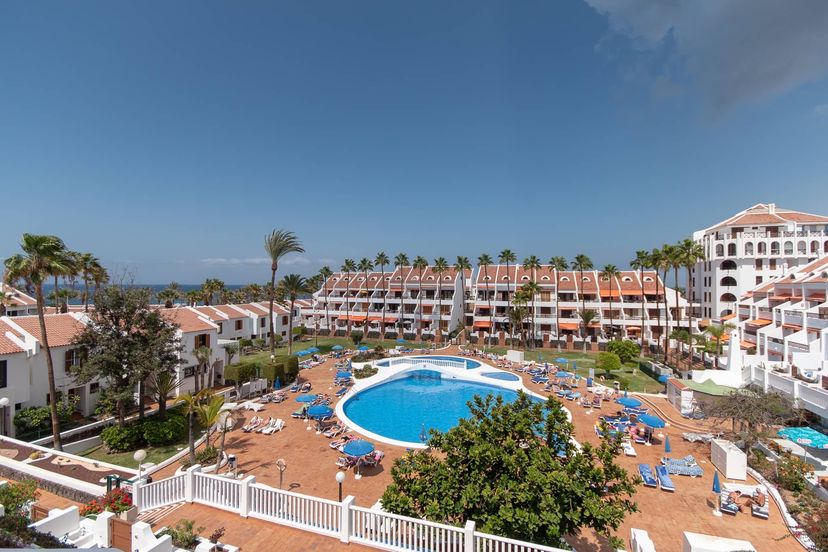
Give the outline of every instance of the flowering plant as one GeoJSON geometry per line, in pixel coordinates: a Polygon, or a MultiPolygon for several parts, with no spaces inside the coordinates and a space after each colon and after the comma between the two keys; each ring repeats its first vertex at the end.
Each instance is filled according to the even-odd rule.
{"type": "Polygon", "coordinates": [[[129,510],[132,506],[132,502],[131,497],[125,489],[113,489],[101,498],[93,500],[82,507],[80,513],[82,516],[95,515],[105,511],[109,511],[117,514],[129,510]]]}

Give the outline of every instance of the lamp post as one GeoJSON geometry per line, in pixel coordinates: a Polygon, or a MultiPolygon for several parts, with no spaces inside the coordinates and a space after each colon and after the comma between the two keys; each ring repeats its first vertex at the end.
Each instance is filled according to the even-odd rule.
{"type": "Polygon", "coordinates": [[[138,463],[138,481],[142,480],[141,479],[141,468],[142,462],[146,459],[147,453],[144,449],[137,449],[133,455],[134,460],[138,463]]]}
{"type": "Polygon", "coordinates": [[[286,468],[286,461],[281,458],[276,461],[276,466],[279,471],[279,489],[282,490],[283,478],[283,474],[286,468]]]}
{"type": "Polygon", "coordinates": [[[336,476],[335,474],[335,479],[338,484],[338,492],[339,502],[342,502],[342,486],[344,481],[346,477],[345,473],[341,471],[337,471],[336,476]]]}
{"type": "Polygon", "coordinates": [[[6,434],[6,408],[10,405],[10,400],[6,397],[2,397],[4,398],[0,398],[0,418],[2,418],[2,427],[0,427],[0,432],[4,437],[6,434]]]}

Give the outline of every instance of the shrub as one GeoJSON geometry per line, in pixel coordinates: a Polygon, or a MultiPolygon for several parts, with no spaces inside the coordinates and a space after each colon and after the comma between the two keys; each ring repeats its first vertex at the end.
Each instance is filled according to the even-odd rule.
{"type": "Polygon", "coordinates": [[[619,370],[622,366],[620,358],[617,354],[609,352],[600,352],[597,359],[596,366],[599,370],[603,370],[606,374],[614,370],[619,370]]]}
{"type": "Polygon", "coordinates": [[[4,507],[6,515],[13,514],[17,514],[22,515],[29,505],[37,500],[39,493],[35,480],[25,480],[18,483],[10,482],[0,488],[0,503],[4,507]]]}
{"type": "Polygon", "coordinates": [[[640,355],[640,348],[638,344],[629,340],[613,340],[608,343],[606,348],[607,352],[616,354],[622,363],[626,363],[631,361],[640,355]]]}
{"type": "Polygon", "coordinates": [[[787,454],[778,461],[778,483],[784,488],[793,492],[802,492],[806,487],[806,482],[805,475],[813,471],[813,467],[802,459],[787,454]]]}
{"type": "Polygon", "coordinates": [[[362,379],[370,377],[378,373],[378,368],[370,364],[365,364],[362,368],[358,369],[354,369],[353,375],[357,379],[362,379]]]}
{"type": "Polygon", "coordinates": [[[256,338],[254,339],[253,340],[253,346],[257,348],[258,349],[263,349],[265,345],[265,340],[262,338],[256,338]]]}
{"type": "MultiPolygon", "coordinates": [[[[218,457],[218,449],[213,446],[207,446],[195,452],[196,454],[196,464],[199,464],[203,466],[214,465],[218,457]]],[[[180,463],[182,467],[186,469],[191,466],[187,457],[184,457],[180,463]]]]}
{"type": "Polygon", "coordinates": [[[81,508],[80,513],[81,516],[97,515],[105,511],[113,512],[117,514],[129,510],[133,504],[130,496],[126,489],[118,488],[110,491],[102,497],[92,500],[81,508]]]}
{"type": "Polygon", "coordinates": [[[198,542],[197,536],[200,532],[204,531],[204,527],[195,528],[195,524],[192,520],[180,519],[173,528],[166,528],[159,535],[170,535],[172,539],[172,543],[174,547],[188,549],[194,549],[198,542]]]}
{"type": "Polygon", "coordinates": [[[144,439],[149,446],[162,446],[177,442],[184,438],[187,432],[187,424],[183,415],[177,413],[160,422],[151,418],[143,423],[143,435],[144,439]]]}
{"type": "Polygon", "coordinates": [[[350,337],[355,346],[359,346],[363,339],[364,335],[365,334],[361,331],[356,330],[351,332],[350,337]]]}
{"type": "Polygon", "coordinates": [[[101,440],[110,452],[125,452],[137,449],[145,444],[145,440],[142,426],[135,424],[128,424],[124,425],[115,425],[105,428],[101,433],[101,440]]]}

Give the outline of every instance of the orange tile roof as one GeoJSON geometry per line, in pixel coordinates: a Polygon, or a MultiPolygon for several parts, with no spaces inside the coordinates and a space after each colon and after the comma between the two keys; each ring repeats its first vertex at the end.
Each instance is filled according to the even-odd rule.
{"type": "Polygon", "coordinates": [[[212,319],[218,321],[229,319],[239,319],[248,317],[245,314],[228,305],[216,305],[214,306],[207,306],[195,307],[198,311],[212,319]],[[225,317],[219,314],[215,311],[217,311],[227,316],[225,317]]]}
{"type": "Polygon", "coordinates": [[[735,317],[736,315],[736,313],[732,313],[721,317],[721,320],[724,321],[729,320],[735,317]]]}
{"type": "Polygon", "coordinates": [[[768,204],[757,204],[707,229],[714,230],[725,227],[732,226],[781,225],[787,222],[806,223],[828,223],[828,217],[774,207],[768,204]]]}
{"type": "Polygon", "coordinates": [[[18,332],[13,329],[2,321],[0,321],[0,355],[12,354],[16,353],[23,352],[23,349],[8,337],[6,335],[7,331],[19,337],[18,332]]]}
{"type": "Polygon", "coordinates": [[[746,324],[757,326],[765,326],[771,324],[772,322],[771,320],[761,319],[754,319],[746,321],[746,324]]]}
{"type": "Polygon", "coordinates": [[[168,309],[161,309],[160,311],[163,317],[170,322],[178,325],[181,331],[185,333],[196,332],[202,332],[216,330],[215,326],[200,316],[194,311],[186,307],[175,307],[168,309]]]}
{"type": "MultiPolygon", "coordinates": [[[[74,337],[80,333],[85,326],[72,315],[68,314],[45,315],[45,325],[50,347],[66,346],[71,344],[74,337]]],[[[37,316],[22,316],[14,318],[13,322],[40,341],[42,341],[42,336],[39,321],[37,316]]]]}
{"type": "Polygon", "coordinates": [[[17,306],[36,306],[36,300],[32,297],[26,294],[20,290],[4,283],[0,282],[0,292],[5,293],[10,300],[12,305],[17,306]]]}

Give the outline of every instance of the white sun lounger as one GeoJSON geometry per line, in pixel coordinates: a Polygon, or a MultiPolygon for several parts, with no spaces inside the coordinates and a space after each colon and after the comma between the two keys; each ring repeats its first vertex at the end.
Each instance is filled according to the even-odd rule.
{"type": "Polygon", "coordinates": [[[622,441],[622,448],[625,455],[631,457],[636,457],[637,453],[633,445],[628,441],[622,441]]]}

